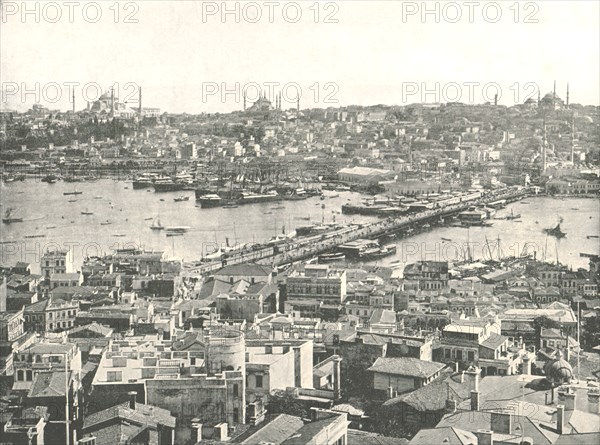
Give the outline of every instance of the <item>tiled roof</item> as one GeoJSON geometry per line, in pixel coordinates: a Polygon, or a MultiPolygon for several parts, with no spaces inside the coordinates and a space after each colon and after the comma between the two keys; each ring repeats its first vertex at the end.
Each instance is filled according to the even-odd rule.
{"type": "Polygon", "coordinates": [[[379,357],[375,362],[368,370],[368,371],[388,374],[422,378],[427,378],[442,370],[446,365],[441,363],[425,361],[409,357],[394,357],[396,358],[379,357]]]}
{"type": "Polygon", "coordinates": [[[224,267],[216,272],[215,271],[215,275],[240,276],[269,276],[273,271],[268,267],[257,264],[247,263],[245,264],[229,265],[224,267]]]}
{"type": "Polygon", "coordinates": [[[57,372],[40,372],[36,374],[31,388],[27,397],[65,397],[65,390],[66,380],[65,373],[56,371],[57,372]]]}
{"type": "Polygon", "coordinates": [[[261,443],[280,444],[305,425],[301,418],[295,416],[284,414],[280,414],[271,421],[263,425],[258,429],[252,428],[236,439],[236,442],[243,444],[257,444],[261,443]]]}
{"type": "Polygon", "coordinates": [[[175,428],[176,420],[171,414],[170,411],[154,406],[137,403],[135,409],[129,408],[129,401],[125,403],[111,407],[90,415],[86,417],[84,425],[85,430],[93,430],[94,425],[100,424],[112,419],[117,418],[141,424],[148,424],[163,425],[171,428],[175,428]]]}
{"type": "Polygon", "coordinates": [[[455,445],[473,445],[478,443],[477,437],[473,434],[464,430],[452,427],[440,427],[442,428],[423,429],[418,432],[409,443],[409,445],[430,445],[434,444],[455,445]]]}

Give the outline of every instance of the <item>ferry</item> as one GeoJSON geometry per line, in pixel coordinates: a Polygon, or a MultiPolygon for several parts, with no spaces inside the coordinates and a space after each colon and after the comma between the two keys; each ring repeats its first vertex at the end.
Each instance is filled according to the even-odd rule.
{"type": "Polygon", "coordinates": [[[206,194],[196,198],[196,201],[200,203],[202,208],[210,208],[217,207],[221,206],[222,200],[222,199],[219,195],[215,194],[206,194]]]}
{"type": "Polygon", "coordinates": [[[191,227],[187,226],[170,226],[172,227],[167,227],[165,228],[166,232],[171,233],[184,233],[188,231],[191,227]]]}

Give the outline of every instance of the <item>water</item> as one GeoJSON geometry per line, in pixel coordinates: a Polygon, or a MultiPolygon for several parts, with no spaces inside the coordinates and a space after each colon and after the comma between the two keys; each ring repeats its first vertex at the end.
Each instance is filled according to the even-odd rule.
{"type": "MultiPolygon", "coordinates": [[[[69,247],[73,249],[75,266],[80,268],[83,258],[110,252],[116,248],[139,247],[149,250],[165,251],[168,256],[190,261],[198,260],[203,254],[213,252],[217,246],[233,245],[237,243],[262,242],[284,232],[289,233],[296,228],[326,221],[342,223],[374,221],[373,217],[341,214],[341,205],[347,202],[358,204],[363,199],[359,193],[341,192],[338,197],[324,199],[314,198],[298,201],[287,201],[255,204],[226,209],[220,208],[203,209],[196,206],[193,191],[159,193],[143,190],[133,190],[130,183],[104,180],[94,182],[72,183],[59,182],[51,184],[29,180],[24,182],[14,182],[2,185],[0,199],[2,215],[8,207],[19,209],[19,216],[24,218],[23,223],[0,224],[0,262],[10,264],[20,261],[32,262],[33,272],[39,272],[39,257],[46,248],[69,247]],[[191,228],[183,237],[166,237],[164,231],[152,231],[149,226],[158,215],[163,226],[187,226],[191,228]],[[191,196],[189,201],[175,202],[174,198],[182,195],[191,196]],[[73,190],[82,191],[81,195],[62,195],[73,190]],[[46,238],[25,238],[37,234],[45,234],[46,238]],[[81,215],[82,211],[92,211],[94,215],[81,215]],[[100,225],[109,220],[111,225],[100,225]],[[50,225],[57,228],[47,229],[50,225]]],[[[334,192],[325,192],[326,196],[333,196],[334,192]]]]}
{"type": "MultiPolygon", "coordinates": [[[[133,190],[130,183],[105,180],[95,182],[50,184],[30,180],[2,185],[0,200],[2,214],[9,207],[18,208],[25,222],[0,225],[0,262],[10,264],[20,261],[30,262],[34,272],[39,273],[39,257],[46,248],[71,247],[74,253],[74,265],[79,268],[84,257],[111,252],[114,248],[133,247],[165,251],[168,256],[193,261],[227,243],[262,242],[282,233],[284,225],[286,234],[298,227],[322,221],[345,223],[374,221],[374,217],[337,214],[345,202],[360,203],[363,197],[357,193],[341,192],[338,197],[321,200],[314,198],[301,201],[287,201],[243,206],[227,209],[220,208],[202,209],[196,206],[192,192],[155,193],[144,190],[133,190]],[[163,226],[189,226],[191,231],[180,237],[166,237],[165,233],[151,231],[152,219],[159,216],[163,226]],[[189,201],[176,202],[172,199],[182,194],[191,196],[189,201]],[[82,191],[81,195],[62,195],[73,190],[82,191]],[[25,238],[37,234],[45,234],[46,238],[25,238]],[[88,216],[80,214],[87,209],[94,214],[88,216]],[[113,224],[100,225],[107,220],[113,224]]],[[[544,197],[529,197],[526,205],[518,202],[496,212],[497,217],[510,214],[510,210],[521,214],[521,221],[492,220],[494,226],[477,228],[437,227],[397,242],[397,254],[381,260],[380,264],[403,263],[424,259],[452,261],[463,258],[468,240],[473,259],[496,257],[498,236],[503,255],[519,255],[525,249],[537,252],[537,258],[555,262],[557,254],[561,263],[586,268],[588,260],[579,256],[580,252],[600,254],[600,240],[586,237],[600,233],[600,204],[594,199],[571,198],[563,200],[544,197]],[[546,236],[542,229],[555,227],[560,215],[565,219],[561,226],[567,237],[560,240],[546,236]]],[[[334,192],[324,192],[331,197],[334,192]]]]}
{"type": "Polygon", "coordinates": [[[468,244],[472,259],[477,260],[499,257],[498,244],[501,256],[519,256],[525,252],[530,253],[536,252],[536,259],[555,263],[558,256],[559,261],[575,268],[588,266],[588,260],[579,253],[600,254],[600,239],[587,238],[587,235],[600,235],[600,204],[596,199],[582,198],[559,199],[547,197],[529,197],[522,201],[510,204],[504,209],[500,209],[493,218],[499,218],[511,214],[511,208],[515,215],[521,214],[520,220],[491,220],[492,227],[440,227],[402,240],[397,243],[398,248],[396,256],[387,258],[380,263],[387,265],[393,262],[412,262],[423,259],[456,261],[465,259],[468,244]],[[564,238],[557,239],[544,233],[543,229],[556,227],[560,217],[564,218],[560,228],[568,235],[564,238]],[[443,238],[451,240],[446,242],[443,238]]]}

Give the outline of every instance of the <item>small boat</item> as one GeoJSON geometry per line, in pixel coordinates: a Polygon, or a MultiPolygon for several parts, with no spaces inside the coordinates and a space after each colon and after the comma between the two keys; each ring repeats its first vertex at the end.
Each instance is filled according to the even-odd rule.
{"type": "Polygon", "coordinates": [[[43,238],[47,236],[44,234],[35,234],[33,235],[26,235],[23,237],[28,238],[43,238]]]}
{"type": "Polygon", "coordinates": [[[284,209],[286,207],[284,206],[277,206],[275,207],[271,207],[272,210],[280,209],[284,209]]]}
{"type": "Polygon", "coordinates": [[[23,222],[23,218],[15,215],[18,213],[12,208],[8,208],[5,212],[3,219],[2,217],[2,222],[6,224],[8,224],[16,222],[23,222]]]}
{"type": "Polygon", "coordinates": [[[234,204],[225,204],[227,205],[223,205],[222,208],[238,208],[238,205],[234,204]]]}
{"type": "Polygon", "coordinates": [[[72,199],[67,201],[70,203],[77,202],[77,199],[72,199]]]}
{"type": "Polygon", "coordinates": [[[331,198],[338,198],[339,196],[339,194],[333,194],[335,195],[331,195],[327,198],[333,199],[331,198]]]}
{"type": "Polygon", "coordinates": [[[102,199],[102,196],[95,196],[94,199],[102,199]]]}
{"type": "Polygon", "coordinates": [[[51,226],[46,226],[46,229],[53,229],[57,227],[54,225],[49,225],[51,226]]]}
{"type": "Polygon", "coordinates": [[[112,236],[117,237],[124,237],[127,235],[125,234],[115,234],[112,236]]]}
{"type": "Polygon", "coordinates": [[[82,215],[87,215],[85,216],[93,215],[93,212],[89,211],[89,209],[85,209],[87,210],[81,212],[82,215]]]}
{"type": "Polygon", "coordinates": [[[600,236],[596,235],[587,235],[587,239],[591,239],[591,238],[595,239],[600,238],[600,236]]]}
{"type": "Polygon", "coordinates": [[[111,222],[107,220],[108,221],[102,222],[101,221],[100,225],[110,225],[113,223],[111,222]]]}
{"type": "Polygon", "coordinates": [[[266,212],[262,213],[265,215],[269,215],[273,213],[269,211],[270,212],[266,212]]]}
{"type": "Polygon", "coordinates": [[[164,199],[162,198],[160,198],[159,201],[163,201],[164,203],[164,199]]]}
{"type": "Polygon", "coordinates": [[[319,263],[325,263],[339,261],[344,261],[346,257],[344,253],[340,252],[336,252],[338,253],[332,253],[319,255],[318,258],[319,263]]]}
{"type": "Polygon", "coordinates": [[[130,187],[125,186],[124,189],[128,189],[130,187]]]}
{"type": "Polygon", "coordinates": [[[151,217],[148,218],[143,219],[146,221],[148,221],[154,219],[151,217]]]}
{"type": "Polygon", "coordinates": [[[576,211],[580,209],[577,208],[571,208],[571,210],[576,211]]]}
{"type": "Polygon", "coordinates": [[[183,236],[183,233],[179,232],[169,232],[167,233],[166,234],[167,238],[168,237],[183,236]]]}
{"type": "Polygon", "coordinates": [[[189,201],[189,196],[183,196],[183,195],[173,199],[175,200],[173,201],[178,202],[189,201]]]}
{"type": "Polygon", "coordinates": [[[79,195],[83,193],[83,192],[75,190],[73,191],[64,192],[63,195],[79,195]]]}
{"type": "Polygon", "coordinates": [[[452,239],[441,237],[442,240],[447,242],[451,242],[452,240],[452,239]]]}

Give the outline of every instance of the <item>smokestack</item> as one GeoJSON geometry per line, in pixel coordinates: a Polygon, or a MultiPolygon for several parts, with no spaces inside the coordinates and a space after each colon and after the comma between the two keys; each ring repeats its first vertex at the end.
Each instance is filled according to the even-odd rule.
{"type": "Polygon", "coordinates": [[[137,392],[135,391],[130,391],[129,393],[128,391],[129,399],[129,408],[133,410],[137,409],[136,408],[136,400],[137,392]]]}
{"type": "Polygon", "coordinates": [[[565,417],[564,419],[564,405],[557,405],[557,431],[559,435],[563,435],[565,417]]]}

